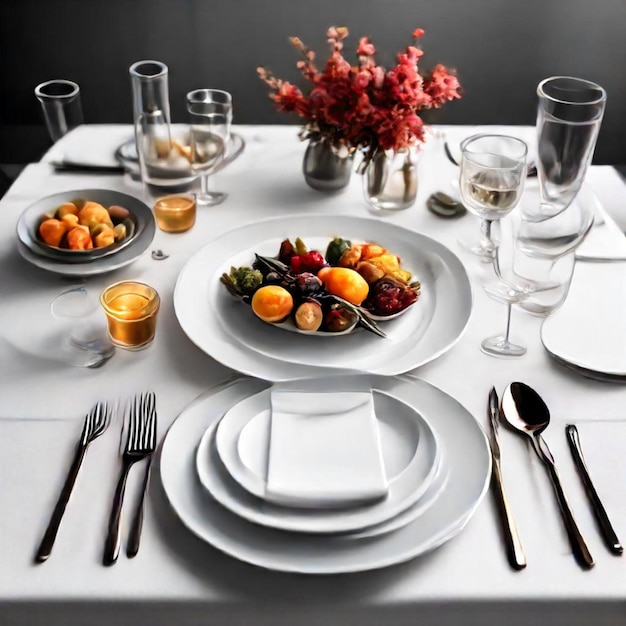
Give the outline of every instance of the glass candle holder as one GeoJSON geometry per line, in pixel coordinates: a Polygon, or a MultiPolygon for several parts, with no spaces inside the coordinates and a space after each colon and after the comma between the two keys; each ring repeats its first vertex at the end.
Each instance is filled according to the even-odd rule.
{"type": "Polygon", "coordinates": [[[160,229],[165,232],[184,232],[190,229],[194,226],[196,218],[196,200],[193,195],[181,194],[175,194],[162,197],[156,200],[153,208],[157,224],[160,229]]]}
{"type": "Polygon", "coordinates": [[[109,336],[114,344],[122,348],[130,350],[139,350],[149,345],[154,339],[157,315],[160,304],[160,299],[157,292],[151,287],[143,283],[131,281],[123,281],[114,284],[105,289],[100,299],[107,318],[109,336]]]}

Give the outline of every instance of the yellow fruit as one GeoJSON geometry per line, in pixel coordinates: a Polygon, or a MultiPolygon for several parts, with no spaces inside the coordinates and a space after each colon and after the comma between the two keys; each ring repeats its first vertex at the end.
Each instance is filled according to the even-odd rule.
{"type": "Polygon", "coordinates": [[[369,292],[369,286],[366,280],[356,271],[352,269],[343,267],[325,267],[318,272],[318,276],[322,281],[325,288],[329,293],[340,297],[355,305],[360,305],[366,298],[369,292]]]}
{"type": "Polygon", "coordinates": [[[256,316],[264,321],[270,323],[274,323],[282,321],[291,313],[294,304],[291,294],[283,287],[276,285],[267,285],[258,289],[254,294],[251,301],[251,307],[256,316]]]}

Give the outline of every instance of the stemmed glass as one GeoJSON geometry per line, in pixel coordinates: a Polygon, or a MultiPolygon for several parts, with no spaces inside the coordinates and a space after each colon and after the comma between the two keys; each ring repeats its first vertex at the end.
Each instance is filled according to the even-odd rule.
{"type": "Polygon", "coordinates": [[[201,190],[196,199],[197,204],[208,206],[216,205],[224,201],[228,197],[226,193],[209,191],[209,176],[215,168],[225,157],[230,135],[230,128],[232,120],[232,99],[231,94],[225,91],[213,89],[198,89],[188,93],[186,97],[190,124],[191,169],[200,176],[201,190]]]}
{"type": "Polygon", "coordinates": [[[557,76],[548,78],[539,83],[537,91],[539,101],[536,127],[538,156],[537,164],[541,198],[540,204],[523,209],[526,220],[541,221],[553,217],[569,207],[579,192],[593,155],[606,104],[606,92],[602,87],[589,81],[572,77],[557,76]]]}
{"type": "Polygon", "coordinates": [[[462,153],[460,177],[460,191],[463,202],[471,212],[481,218],[481,238],[479,242],[467,244],[461,240],[461,244],[479,257],[482,261],[492,263],[495,247],[492,238],[492,223],[507,215],[518,203],[522,193],[526,174],[526,160],[528,149],[527,144],[520,139],[506,135],[480,134],[467,138],[461,145],[462,153]]]}
{"type": "Polygon", "coordinates": [[[594,216],[591,208],[579,207],[541,222],[528,221],[521,215],[512,215],[501,223],[501,238],[495,250],[493,261],[494,275],[484,282],[483,287],[489,296],[507,305],[506,333],[485,339],[480,345],[483,352],[496,356],[515,357],[525,354],[526,348],[511,342],[509,338],[512,307],[514,303],[534,315],[546,316],[561,306],[567,297],[575,266],[575,252],[593,225],[594,216]]]}

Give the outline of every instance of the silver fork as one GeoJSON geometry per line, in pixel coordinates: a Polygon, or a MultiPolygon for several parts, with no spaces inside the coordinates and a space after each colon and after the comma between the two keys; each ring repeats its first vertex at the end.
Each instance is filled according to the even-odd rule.
{"type": "Polygon", "coordinates": [[[147,459],[143,481],[139,498],[131,526],[127,548],[127,557],[132,558],[137,555],[141,537],[143,521],[145,496],[150,477],[151,465],[156,447],[156,441],[157,421],[156,408],[153,395],[149,409],[151,413],[149,427],[150,428],[149,439],[150,446],[152,450],[147,459]]]}
{"type": "Polygon", "coordinates": [[[104,565],[111,565],[115,563],[119,555],[120,547],[120,524],[122,508],[126,484],[129,472],[133,464],[143,459],[152,453],[156,445],[156,412],[154,411],[155,399],[154,392],[136,396],[129,409],[129,423],[126,444],[122,459],[122,468],[115,492],[109,522],[108,533],[105,545],[103,560],[104,565]]]}
{"type": "Polygon", "coordinates": [[[36,562],[41,563],[47,560],[51,553],[61,521],[73,489],[81,465],[89,445],[106,430],[110,422],[111,412],[108,404],[99,402],[92,409],[85,418],[81,436],[78,442],[74,458],[69,470],[66,480],[53,511],[47,528],[35,557],[36,562]]]}

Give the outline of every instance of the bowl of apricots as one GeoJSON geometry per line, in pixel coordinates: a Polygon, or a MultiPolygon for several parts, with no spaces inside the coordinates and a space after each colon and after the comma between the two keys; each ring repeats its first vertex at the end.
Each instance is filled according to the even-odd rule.
{"type": "Polygon", "coordinates": [[[133,242],[139,235],[142,229],[142,223],[137,217],[136,206],[139,201],[125,194],[113,191],[92,189],[56,194],[39,200],[24,211],[18,223],[17,231],[19,239],[34,252],[64,262],[89,262],[118,252],[133,242]]]}

